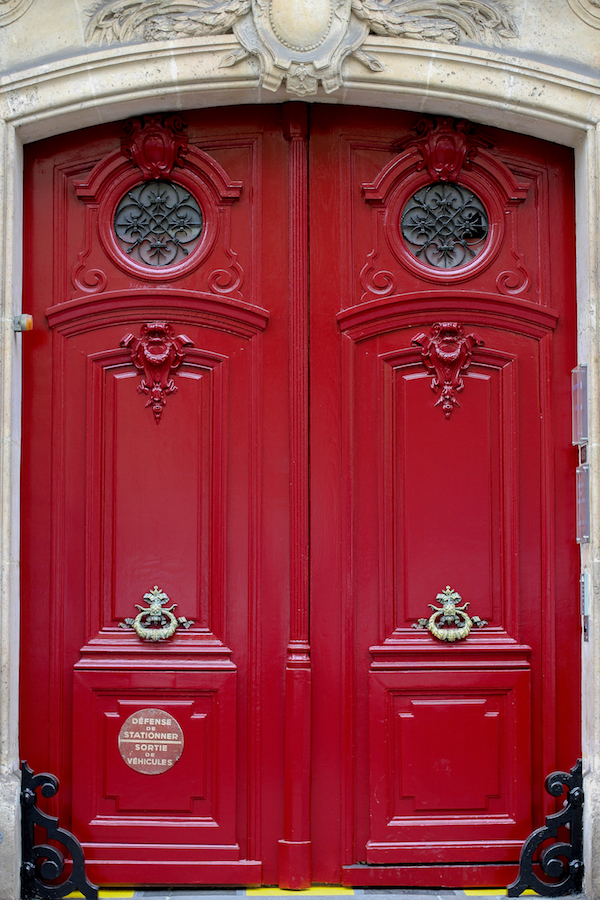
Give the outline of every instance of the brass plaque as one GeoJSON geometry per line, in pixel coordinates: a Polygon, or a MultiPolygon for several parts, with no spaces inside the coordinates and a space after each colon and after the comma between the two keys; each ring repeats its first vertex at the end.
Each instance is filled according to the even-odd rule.
{"type": "Polygon", "coordinates": [[[118,744],[121,755],[126,764],[139,773],[153,775],[164,773],[173,767],[179,759],[183,751],[184,745],[183,729],[173,715],[156,708],[144,708],[130,715],[123,724],[119,733],[118,744]]]}

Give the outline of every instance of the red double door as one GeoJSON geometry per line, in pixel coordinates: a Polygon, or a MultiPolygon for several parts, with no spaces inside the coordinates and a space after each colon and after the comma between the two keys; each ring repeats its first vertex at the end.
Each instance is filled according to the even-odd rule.
{"type": "Polygon", "coordinates": [[[390,111],[292,104],[141,118],[31,145],[26,154],[24,311],[34,313],[34,331],[24,337],[21,751],[35,770],[52,770],[62,781],[54,809],[83,842],[90,877],[102,884],[325,884],[504,885],[514,877],[521,842],[549,809],[542,780],[551,769],[571,766],[579,753],[578,555],[574,539],[574,451],[570,443],[570,370],[576,361],[572,157],[566,149],[462,122],[390,111]]]}

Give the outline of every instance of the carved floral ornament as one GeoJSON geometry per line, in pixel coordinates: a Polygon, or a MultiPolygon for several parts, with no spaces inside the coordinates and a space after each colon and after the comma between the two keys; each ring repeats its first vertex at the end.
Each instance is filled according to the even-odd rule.
{"type": "Polygon", "coordinates": [[[221,67],[233,65],[250,56],[259,57],[261,85],[275,92],[285,78],[287,91],[300,96],[316,94],[320,83],[328,94],[342,86],[341,66],[345,58],[351,55],[372,71],[383,71],[383,63],[360,48],[369,34],[452,43],[465,39],[478,44],[495,45],[518,36],[506,0],[297,0],[293,3],[288,0],[133,0],[101,0],[92,13],[86,33],[87,42],[124,42],[138,40],[165,40],[183,37],[234,33],[242,47],[221,60],[221,67]]]}
{"type": "Polygon", "coordinates": [[[429,337],[424,333],[417,334],[411,341],[414,346],[420,347],[422,359],[426,368],[432,375],[431,387],[434,393],[441,393],[435,405],[441,406],[447,420],[455,409],[460,405],[455,395],[464,389],[464,382],[462,376],[470,366],[473,349],[484,344],[483,340],[475,333],[465,334],[462,324],[455,322],[438,322],[433,325],[429,337]]]}
{"type": "Polygon", "coordinates": [[[178,115],[170,115],[161,120],[160,116],[145,116],[141,119],[137,118],[131,119],[125,123],[121,146],[123,154],[130,159],[141,169],[142,175],[145,179],[158,179],[162,177],[169,176],[174,166],[183,166],[188,150],[188,141],[185,124],[178,115]]]}
{"type": "Polygon", "coordinates": [[[158,424],[167,401],[167,396],[178,391],[172,376],[184,360],[186,349],[193,346],[191,339],[184,334],[174,335],[172,326],[162,320],[143,324],[140,338],[130,333],[124,336],[120,346],[129,350],[133,364],[143,375],[142,380],[138,387],[138,392],[149,396],[145,407],[151,407],[156,423],[158,424]]]}

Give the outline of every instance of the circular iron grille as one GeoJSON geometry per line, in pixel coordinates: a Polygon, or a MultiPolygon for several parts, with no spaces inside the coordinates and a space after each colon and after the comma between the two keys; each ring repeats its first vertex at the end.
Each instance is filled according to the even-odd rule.
{"type": "Polygon", "coordinates": [[[408,248],[415,257],[435,268],[453,268],[466,264],[478,255],[483,248],[489,229],[489,220],[483,203],[470,189],[446,182],[438,182],[421,188],[407,202],[401,215],[401,231],[408,248]]]}
{"type": "Polygon", "coordinates": [[[199,243],[203,228],[203,219],[200,206],[191,194],[180,185],[166,180],[157,180],[137,185],[128,191],[118,204],[114,219],[114,229],[119,244],[132,259],[150,266],[168,266],[182,262],[199,243]]]}

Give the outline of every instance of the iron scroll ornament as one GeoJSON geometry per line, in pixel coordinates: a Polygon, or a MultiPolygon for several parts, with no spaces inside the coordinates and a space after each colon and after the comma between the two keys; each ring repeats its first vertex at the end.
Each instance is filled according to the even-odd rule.
{"type": "Polygon", "coordinates": [[[114,219],[114,230],[120,246],[131,258],[148,266],[163,267],[178,264],[198,245],[203,231],[203,217],[199,204],[189,191],[174,182],[163,179],[139,184],[128,190],[117,206],[114,219]]]}
{"type": "Polygon", "coordinates": [[[429,630],[432,635],[441,641],[454,642],[466,638],[474,626],[481,628],[488,624],[486,620],[482,620],[477,616],[469,616],[466,611],[469,605],[469,601],[459,606],[457,602],[462,600],[461,596],[448,585],[445,590],[436,595],[436,600],[441,603],[442,607],[437,607],[433,604],[428,604],[433,611],[429,619],[419,618],[417,622],[412,624],[412,628],[421,628],[429,630]]]}
{"type": "Polygon", "coordinates": [[[465,265],[477,256],[484,248],[489,229],[488,215],[482,202],[474,193],[463,185],[440,181],[421,188],[407,202],[401,217],[401,232],[411,253],[418,259],[435,268],[455,268],[465,265]]]}
{"type": "Polygon", "coordinates": [[[79,890],[87,900],[98,900],[98,887],[89,881],[85,872],[84,854],[80,843],[72,833],[58,826],[58,819],[39,810],[37,806],[37,789],[41,788],[42,796],[53,797],[59,789],[59,782],[55,775],[47,773],[35,774],[24,759],[21,763],[22,780],[21,795],[22,818],[21,822],[22,836],[21,900],[57,900],[79,890]],[[57,848],[48,844],[35,844],[34,830],[36,825],[46,830],[48,839],[63,844],[72,860],[72,869],[68,878],[59,884],[47,884],[62,876],[65,861],[63,853],[57,848]]]}
{"type": "Polygon", "coordinates": [[[508,897],[517,897],[529,888],[541,895],[553,897],[581,892],[584,872],[583,853],[583,809],[584,799],[581,757],[569,772],[555,771],[545,778],[545,789],[552,796],[561,797],[567,787],[567,796],[561,811],[545,817],[546,825],[533,831],[522,846],[519,863],[519,874],[516,880],[507,887],[508,897]],[[560,828],[569,828],[569,843],[559,841],[546,847],[538,853],[537,865],[546,876],[559,880],[551,882],[542,880],[534,871],[534,857],[539,848],[550,839],[557,837],[560,828]]]}

